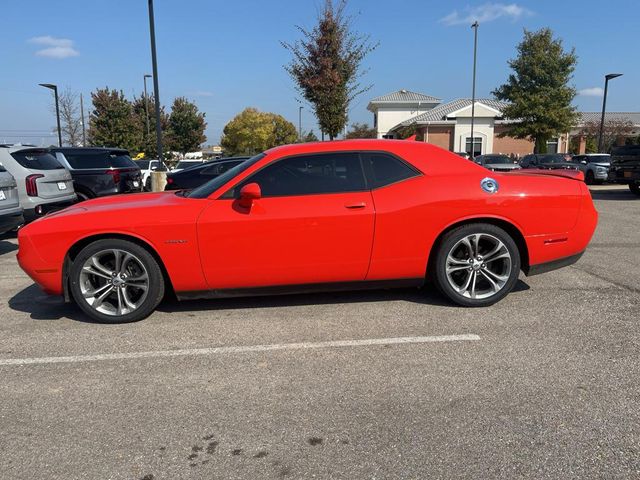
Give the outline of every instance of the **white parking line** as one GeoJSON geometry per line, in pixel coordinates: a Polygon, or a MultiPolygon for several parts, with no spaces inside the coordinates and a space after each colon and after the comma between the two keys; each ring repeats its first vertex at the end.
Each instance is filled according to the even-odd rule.
{"type": "Polygon", "coordinates": [[[411,344],[446,342],[479,341],[480,336],[473,334],[463,334],[459,335],[425,336],[408,337],[329,341],[245,346],[229,346],[193,349],[167,350],[121,353],[51,357],[16,358],[0,359],[0,366],[15,366],[41,364],[72,363],[115,360],[129,359],[186,356],[196,356],[220,354],[263,352],[281,350],[295,350],[329,348],[411,344]]]}

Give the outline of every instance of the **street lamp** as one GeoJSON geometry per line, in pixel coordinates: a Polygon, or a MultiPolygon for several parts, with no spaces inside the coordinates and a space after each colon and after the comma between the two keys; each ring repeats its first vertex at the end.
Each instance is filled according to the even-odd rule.
{"type": "Polygon", "coordinates": [[[299,141],[302,141],[302,111],[304,107],[303,106],[299,106],[299,141]]]}
{"type": "Polygon", "coordinates": [[[145,115],[146,131],[147,137],[150,133],[149,121],[148,104],[147,84],[146,82],[147,78],[153,77],[149,74],[144,74],[143,78],[144,84],[144,95],[145,115]]]}
{"type": "Polygon", "coordinates": [[[473,65],[472,94],[471,111],[471,124],[470,128],[471,130],[470,134],[471,140],[471,150],[470,155],[473,159],[475,151],[474,131],[475,109],[475,99],[476,77],[476,70],[477,48],[477,33],[479,24],[476,20],[471,26],[474,30],[474,42],[473,65]]]}
{"type": "Polygon", "coordinates": [[[601,119],[598,141],[598,152],[602,154],[602,146],[603,134],[605,115],[606,103],[608,87],[608,80],[624,75],[619,73],[613,73],[605,75],[605,84],[603,100],[601,119]]]}
{"type": "Polygon", "coordinates": [[[62,147],[61,128],[60,124],[59,103],[57,85],[51,84],[38,84],[41,86],[50,89],[54,91],[55,99],[56,110],[57,126],[57,130],[59,143],[59,147],[62,147]]]}

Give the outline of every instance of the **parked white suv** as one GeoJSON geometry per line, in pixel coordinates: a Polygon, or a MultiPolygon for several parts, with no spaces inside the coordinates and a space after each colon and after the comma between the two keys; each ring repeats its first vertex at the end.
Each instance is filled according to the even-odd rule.
{"type": "Polygon", "coordinates": [[[144,159],[138,159],[133,161],[138,165],[141,170],[142,177],[141,180],[142,186],[145,191],[151,191],[151,172],[157,170],[160,164],[159,160],[155,159],[150,160],[144,159]]]}
{"type": "Polygon", "coordinates": [[[0,166],[0,234],[3,234],[18,227],[24,223],[23,210],[19,203],[16,181],[11,174],[4,169],[4,167],[0,166]]]}
{"type": "Polygon", "coordinates": [[[0,147],[0,164],[14,177],[17,184],[19,203],[23,207],[25,221],[29,222],[47,213],[61,209],[71,205],[77,201],[70,172],[45,148],[17,146],[0,147]]]}

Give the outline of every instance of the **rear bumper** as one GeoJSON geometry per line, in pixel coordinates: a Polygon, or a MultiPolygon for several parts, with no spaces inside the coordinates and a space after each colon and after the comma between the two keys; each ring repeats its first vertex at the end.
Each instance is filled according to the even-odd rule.
{"type": "Polygon", "coordinates": [[[49,213],[61,210],[74,204],[78,201],[74,198],[73,200],[69,200],[57,202],[45,203],[38,205],[33,208],[25,209],[24,212],[24,217],[25,223],[27,223],[44,216],[49,213]]]}
{"type": "Polygon", "coordinates": [[[529,266],[523,269],[524,273],[528,276],[532,276],[545,273],[568,266],[574,264],[581,258],[584,253],[584,251],[577,254],[557,259],[547,262],[535,265],[529,266]]]}
{"type": "Polygon", "coordinates": [[[15,229],[25,223],[24,217],[22,211],[20,211],[8,214],[0,214],[0,234],[3,234],[7,232],[15,229]]]}

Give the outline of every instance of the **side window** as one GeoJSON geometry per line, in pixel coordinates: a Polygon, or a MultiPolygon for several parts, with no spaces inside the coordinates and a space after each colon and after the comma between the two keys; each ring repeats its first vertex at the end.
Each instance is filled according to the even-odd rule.
{"type": "Polygon", "coordinates": [[[377,188],[420,175],[418,171],[404,162],[393,156],[388,154],[375,152],[364,152],[362,155],[366,166],[368,167],[371,175],[371,188],[377,188]]]}
{"type": "Polygon", "coordinates": [[[332,193],[362,191],[367,189],[358,153],[336,153],[298,156],[284,159],[267,166],[239,184],[233,190],[233,197],[238,197],[240,189],[247,183],[259,183],[263,197],[276,196],[289,196],[332,193]]]}

